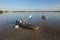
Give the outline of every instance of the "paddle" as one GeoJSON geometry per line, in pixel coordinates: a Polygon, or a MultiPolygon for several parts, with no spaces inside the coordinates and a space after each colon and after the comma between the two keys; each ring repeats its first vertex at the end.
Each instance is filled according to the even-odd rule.
{"type": "Polygon", "coordinates": [[[32,15],[29,15],[27,20],[26,18],[25,21],[29,21],[27,22],[30,24],[29,22],[32,22],[30,20],[32,17],[32,15]]]}
{"type": "Polygon", "coordinates": [[[32,16],[31,14],[28,18],[30,18],[28,19],[32,18],[32,16]]]}

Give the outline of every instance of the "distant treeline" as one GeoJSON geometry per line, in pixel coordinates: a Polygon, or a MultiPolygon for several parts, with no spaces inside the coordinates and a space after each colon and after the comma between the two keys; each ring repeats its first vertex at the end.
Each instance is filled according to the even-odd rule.
{"type": "Polygon", "coordinates": [[[60,12],[60,11],[11,11],[14,12],[60,12]]]}
{"type": "Polygon", "coordinates": [[[4,11],[0,10],[0,13],[7,12],[5,13],[10,12],[60,12],[60,11],[4,11]]]}
{"type": "Polygon", "coordinates": [[[2,13],[4,12],[0,10],[0,13],[2,13]]]}

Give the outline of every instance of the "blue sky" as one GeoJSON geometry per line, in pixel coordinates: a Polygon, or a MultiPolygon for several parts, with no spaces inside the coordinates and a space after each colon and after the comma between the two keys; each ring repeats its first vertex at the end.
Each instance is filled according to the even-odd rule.
{"type": "Polygon", "coordinates": [[[31,9],[32,10],[37,9],[41,9],[52,8],[52,7],[55,8],[55,6],[60,6],[60,0],[0,0],[0,9],[10,9],[15,10],[16,8],[16,10],[20,9],[23,10],[28,9],[26,10],[31,9]]]}

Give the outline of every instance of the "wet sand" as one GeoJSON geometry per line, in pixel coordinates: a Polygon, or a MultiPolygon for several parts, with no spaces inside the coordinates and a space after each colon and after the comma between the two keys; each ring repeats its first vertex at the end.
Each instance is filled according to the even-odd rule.
{"type": "MultiPolygon", "coordinates": [[[[14,22],[16,21],[12,21],[12,24],[11,21],[7,20],[9,19],[4,19],[5,21],[0,20],[0,40],[60,40],[60,24],[59,26],[60,23],[53,22],[45,20],[41,21],[40,22],[38,26],[40,27],[40,29],[36,31],[30,29],[22,28],[20,27],[19,29],[15,29],[14,26],[15,26],[14,22]]],[[[52,21],[54,21],[53,19],[52,21]]],[[[58,20],[57,22],[59,22],[58,20]]],[[[55,19],[55,21],[56,21],[56,20],[55,19]]]]}

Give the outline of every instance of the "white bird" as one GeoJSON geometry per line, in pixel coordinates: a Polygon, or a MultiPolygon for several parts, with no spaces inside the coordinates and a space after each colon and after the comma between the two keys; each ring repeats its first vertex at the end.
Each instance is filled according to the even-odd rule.
{"type": "Polygon", "coordinates": [[[33,16],[31,15],[27,18],[31,18],[33,16]]]}
{"type": "Polygon", "coordinates": [[[18,29],[19,27],[19,25],[16,25],[15,28],[18,29]]]}

